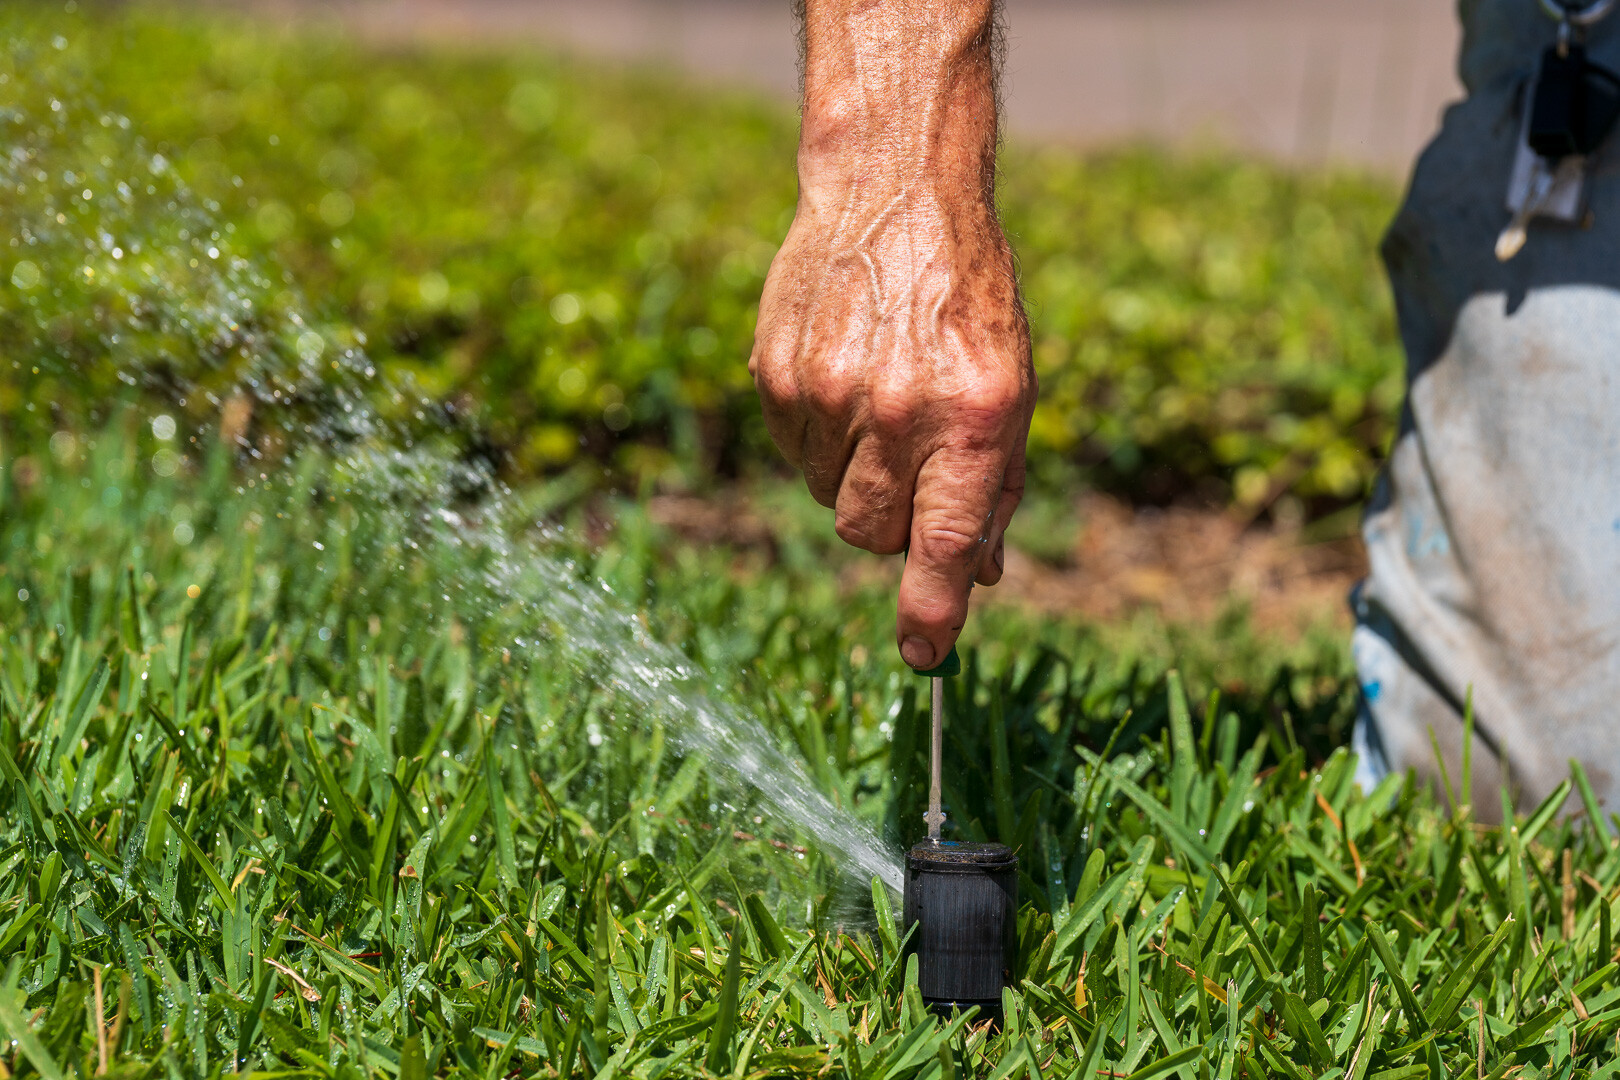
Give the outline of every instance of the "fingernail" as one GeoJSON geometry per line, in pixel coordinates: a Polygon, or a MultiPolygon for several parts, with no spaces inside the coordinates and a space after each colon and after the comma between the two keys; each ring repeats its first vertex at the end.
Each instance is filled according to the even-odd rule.
{"type": "Polygon", "coordinates": [[[912,668],[925,670],[934,666],[934,660],[935,652],[933,646],[927,640],[917,636],[910,636],[905,639],[901,646],[902,659],[912,668]]]}
{"type": "Polygon", "coordinates": [[[1004,571],[1005,555],[1005,548],[1004,544],[999,544],[995,550],[993,557],[995,565],[998,571],[1004,571]]]}

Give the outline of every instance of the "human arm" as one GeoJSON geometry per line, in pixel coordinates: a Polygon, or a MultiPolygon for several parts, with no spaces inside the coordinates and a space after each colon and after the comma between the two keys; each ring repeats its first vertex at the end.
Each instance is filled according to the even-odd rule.
{"type": "Polygon", "coordinates": [[[994,211],[996,116],[994,0],[807,0],[805,15],[805,89],[798,163],[800,194],[795,220],[765,282],[751,366],[771,435],[822,504],[835,508],[837,533],[850,544],[881,554],[911,551],[900,588],[896,628],[903,659],[925,669],[943,659],[964,625],[971,583],[994,584],[1003,572],[1005,530],[1023,492],[1025,440],[1036,394],[1027,327],[1017,289],[1013,258],[994,211]]]}

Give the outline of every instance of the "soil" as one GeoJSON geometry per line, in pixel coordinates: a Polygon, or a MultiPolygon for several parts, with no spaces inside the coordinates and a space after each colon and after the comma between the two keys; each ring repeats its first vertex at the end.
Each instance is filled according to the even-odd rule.
{"type": "MultiPolygon", "coordinates": [[[[1350,627],[1347,593],[1366,572],[1366,556],[1358,534],[1313,541],[1300,528],[1246,523],[1225,511],[1195,508],[1136,508],[1103,494],[1089,493],[1079,498],[1079,523],[1071,557],[1058,564],[1010,547],[1001,584],[976,595],[976,602],[1020,606],[1031,610],[1111,623],[1145,612],[1180,625],[1210,625],[1238,604],[1247,609],[1255,630],[1293,635],[1314,626],[1350,627]]],[[[773,554],[778,540],[773,525],[741,491],[709,497],[661,496],[650,502],[650,517],[687,541],[773,554]]],[[[843,567],[852,584],[880,573],[892,575],[894,566],[852,558],[843,567]]]]}
{"type": "Polygon", "coordinates": [[[1071,566],[1058,567],[1010,549],[1003,583],[987,595],[993,602],[1016,603],[1047,611],[1077,613],[1091,619],[1110,622],[1147,609],[1174,623],[1208,624],[1239,603],[1249,609],[1254,627],[1267,631],[1297,631],[1326,622],[1349,627],[1347,593],[1366,572],[1366,557],[1358,534],[1312,543],[1296,528],[1247,524],[1227,512],[1192,508],[1135,508],[1107,496],[1091,494],[1081,500],[1082,525],[1071,566]]]}

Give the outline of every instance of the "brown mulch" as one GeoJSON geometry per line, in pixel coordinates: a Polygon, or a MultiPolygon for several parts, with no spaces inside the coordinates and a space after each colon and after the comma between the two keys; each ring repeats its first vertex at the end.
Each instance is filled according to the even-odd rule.
{"type": "MultiPolygon", "coordinates": [[[[1013,605],[1097,621],[1113,622],[1146,611],[1178,624],[1208,624],[1237,604],[1248,609],[1253,627],[1263,631],[1290,633],[1325,624],[1348,627],[1347,593],[1366,570],[1365,555],[1358,534],[1312,543],[1296,528],[1250,524],[1224,511],[1192,508],[1137,508],[1104,495],[1088,492],[1078,500],[1079,526],[1071,558],[1058,566],[1010,547],[1005,576],[997,588],[980,591],[975,602],[1013,605]]],[[[757,551],[774,558],[778,536],[769,519],[740,491],[709,497],[661,496],[650,501],[649,516],[689,542],[757,551]]],[[[844,571],[852,582],[896,572],[892,559],[868,564],[855,559],[844,571]]]]}
{"type": "Polygon", "coordinates": [[[1299,530],[1248,524],[1226,512],[1188,508],[1135,508],[1103,495],[1089,494],[1081,498],[1081,527],[1070,567],[1055,567],[1010,549],[1004,581],[986,598],[1105,621],[1121,619],[1146,608],[1176,623],[1209,623],[1237,603],[1247,607],[1257,630],[1288,631],[1326,622],[1349,626],[1346,594],[1367,569],[1359,534],[1323,542],[1305,542],[1299,530]]]}

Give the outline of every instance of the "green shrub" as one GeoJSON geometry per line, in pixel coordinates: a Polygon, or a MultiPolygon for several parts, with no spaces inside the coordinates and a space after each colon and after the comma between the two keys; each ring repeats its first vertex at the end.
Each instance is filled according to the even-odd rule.
{"type": "Polygon", "coordinates": [[[1021,257],[1043,390],[1030,441],[1036,471],[1059,461],[1094,465],[1094,475],[1140,498],[1166,499],[1193,485],[1217,500],[1230,492],[1240,504],[1258,505],[1286,492],[1329,503],[1359,495],[1381,457],[1401,395],[1400,365],[1385,279],[1376,259],[1376,243],[1392,208],[1391,191],[1379,183],[1347,176],[1298,174],[1224,159],[1183,160],[1141,150],[1092,158],[1050,150],[1011,155],[1005,171],[1005,220],[1021,257]]]}
{"type": "MultiPolygon", "coordinates": [[[[657,478],[689,484],[776,466],[745,369],[759,287],[792,212],[794,121],[788,109],[650,74],[609,70],[532,54],[376,50],[313,29],[288,35],[240,22],[147,14],[45,15],[5,9],[6,145],[26,144],[53,123],[39,184],[0,187],[0,221],[12,237],[32,228],[37,286],[16,251],[0,254],[0,320],[36,306],[28,335],[13,333],[0,408],[14,427],[24,399],[63,406],[113,382],[118,308],[101,289],[113,264],[100,244],[104,198],[87,206],[64,176],[147,176],[139,140],[209,201],[232,251],[288,268],[289,280],[247,283],[261,313],[275,309],[287,287],[313,298],[332,341],[365,341],[377,362],[414,375],[426,393],[480,419],[491,444],[519,475],[550,472],[582,460],[608,463],[620,482],[657,478]],[[65,359],[78,383],[50,376],[65,359]],[[67,210],[65,229],[44,215],[67,210]]],[[[1398,354],[1375,244],[1394,195],[1382,182],[1139,150],[1096,155],[1012,147],[1004,160],[1004,216],[1021,258],[1044,390],[1029,449],[1037,478],[1051,488],[1079,476],[1152,501],[1190,494],[1260,506],[1286,490],[1328,506],[1358,496],[1381,455],[1400,394],[1398,354]]],[[[216,367],[230,358],[193,319],[178,318],[164,331],[123,335],[120,347],[158,353],[179,370],[216,367]]],[[[185,294],[190,251],[152,270],[146,291],[185,294]]],[[[152,229],[151,200],[126,212],[123,229],[152,229]]]]}

